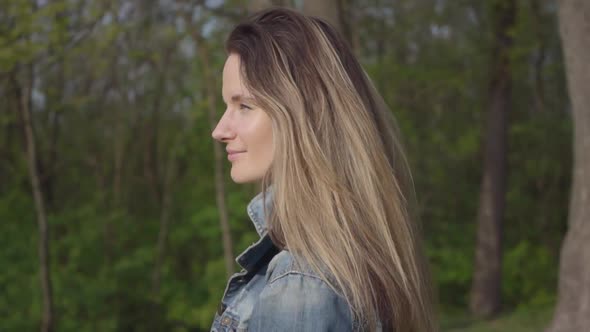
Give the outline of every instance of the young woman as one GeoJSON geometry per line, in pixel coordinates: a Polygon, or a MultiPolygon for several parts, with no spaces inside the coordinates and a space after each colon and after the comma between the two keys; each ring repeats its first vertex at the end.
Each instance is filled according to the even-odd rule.
{"type": "Polygon", "coordinates": [[[236,183],[261,182],[261,193],[250,202],[247,211],[261,238],[236,259],[244,269],[230,278],[211,331],[376,331],[436,331],[427,275],[415,225],[412,221],[410,210],[413,194],[411,176],[388,109],[345,42],[331,26],[321,19],[307,16],[289,9],[270,9],[254,15],[231,32],[226,44],[228,57],[224,67],[222,94],[227,107],[212,135],[216,140],[225,143],[231,165],[231,177],[236,183]]]}

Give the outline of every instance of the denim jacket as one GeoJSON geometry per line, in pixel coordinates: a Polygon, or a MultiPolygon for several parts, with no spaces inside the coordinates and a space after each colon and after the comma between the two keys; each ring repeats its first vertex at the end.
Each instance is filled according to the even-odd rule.
{"type": "Polygon", "coordinates": [[[236,261],[243,269],[230,278],[210,331],[220,332],[225,331],[331,331],[344,332],[356,329],[350,314],[349,306],[344,298],[329,287],[327,283],[309,268],[298,265],[289,251],[277,249],[267,234],[264,211],[264,205],[271,208],[272,191],[268,190],[265,203],[261,192],[248,204],[247,212],[261,238],[238,256],[236,261]]]}

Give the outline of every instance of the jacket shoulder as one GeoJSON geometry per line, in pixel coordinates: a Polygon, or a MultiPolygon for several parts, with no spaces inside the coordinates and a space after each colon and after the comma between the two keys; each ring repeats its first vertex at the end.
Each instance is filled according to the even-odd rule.
{"type": "Polygon", "coordinates": [[[270,262],[266,273],[267,283],[259,294],[257,301],[253,308],[249,330],[254,331],[273,331],[277,330],[290,331],[354,331],[354,324],[349,306],[346,300],[336,292],[307,265],[297,261],[289,251],[280,251],[270,262]]]}
{"type": "MultiPolygon", "coordinates": [[[[334,284],[332,278],[328,277],[328,280],[323,279],[310,265],[301,259],[296,259],[292,253],[286,250],[282,250],[273,257],[273,258],[269,263],[266,275],[268,283],[272,284],[278,280],[293,275],[297,275],[325,282],[327,284],[334,284]]],[[[325,276],[329,276],[327,272],[325,276]]]]}

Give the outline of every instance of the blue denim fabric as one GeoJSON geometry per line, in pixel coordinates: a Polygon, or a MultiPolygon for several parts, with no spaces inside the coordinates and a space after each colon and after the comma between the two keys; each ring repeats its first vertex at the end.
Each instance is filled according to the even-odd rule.
{"type": "Polygon", "coordinates": [[[349,307],[345,299],[333,290],[309,268],[298,265],[288,251],[279,251],[273,244],[266,231],[264,203],[270,210],[273,190],[268,190],[265,203],[261,192],[248,205],[247,212],[260,236],[259,240],[244,251],[236,260],[243,270],[233,275],[229,280],[218,311],[215,316],[211,331],[219,332],[224,331],[333,331],[342,332],[351,331],[355,328],[350,313],[349,307]]]}

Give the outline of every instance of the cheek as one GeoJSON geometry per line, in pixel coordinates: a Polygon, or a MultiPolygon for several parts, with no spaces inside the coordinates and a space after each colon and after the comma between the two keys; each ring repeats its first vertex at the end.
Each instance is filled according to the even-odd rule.
{"type": "Polygon", "coordinates": [[[271,152],[271,157],[274,161],[274,154],[275,144],[273,134],[271,129],[271,133],[269,139],[269,148],[271,152]]]}
{"type": "Polygon", "coordinates": [[[269,119],[265,117],[259,120],[241,128],[241,136],[243,141],[246,145],[247,149],[258,157],[268,158],[272,158],[273,154],[273,134],[272,125],[269,119]]]}
{"type": "Polygon", "coordinates": [[[263,146],[265,155],[269,160],[269,162],[272,161],[274,153],[273,148],[274,144],[273,143],[273,134],[272,127],[269,123],[268,125],[265,129],[260,131],[260,136],[261,146],[263,146]]]}
{"type": "Polygon", "coordinates": [[[258,157],[266,159],[272,159],[273,153],[273,138],[272,131],[267,131],[259,130],[251,134],[250,139],[247,143],[249,149],[258,157]]]}

